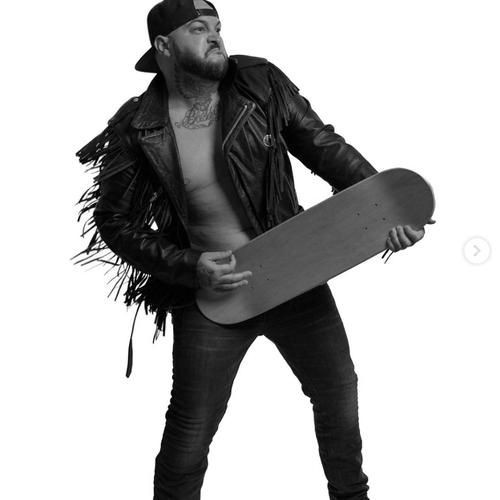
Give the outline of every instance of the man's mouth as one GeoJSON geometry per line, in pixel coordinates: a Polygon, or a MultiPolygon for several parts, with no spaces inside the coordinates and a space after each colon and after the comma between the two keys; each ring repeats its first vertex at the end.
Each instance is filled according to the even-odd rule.
{"type": "Polygon", "coordinates": [[[223,54],[223,53],[220,48],[216,47],[211,49],[207,52],[207,55],[214,54],[223,54]]]}

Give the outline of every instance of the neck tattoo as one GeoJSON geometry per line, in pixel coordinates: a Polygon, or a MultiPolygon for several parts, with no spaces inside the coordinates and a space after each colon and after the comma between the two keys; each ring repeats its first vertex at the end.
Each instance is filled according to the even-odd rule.
{"type": "Polygon", "coordinates": [[[178,92],[185,100],[189,101],[190,105],[182,121],[174,123],[177,128],[195,129],[210,127],[219,117],[218,104],[213,102],[213,95],[217,89],[217,83],[204,81],[182,72],[177,65],[175,68],[175,84],[178,92]]]}

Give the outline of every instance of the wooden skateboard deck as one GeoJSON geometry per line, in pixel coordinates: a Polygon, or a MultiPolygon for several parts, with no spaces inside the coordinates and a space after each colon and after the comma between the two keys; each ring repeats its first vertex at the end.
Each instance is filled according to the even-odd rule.
{"type": "Polygon", "coordinates": [[[434,197],[431,187],[421,176],[407,169],[395,168],[380,172],[344,190],[289,219],[233,251],[236,261],[236,272],[253,271],[248,284],[228,292],[219,292],[198,289],[196,300],[201,313],[212,321],[222,324],[234,324],[256,316],[323,283],[385,250],[389,230],[397,225],[411,225],[416,228],[422,228],[432,216],[434,209],[434,197]]]}

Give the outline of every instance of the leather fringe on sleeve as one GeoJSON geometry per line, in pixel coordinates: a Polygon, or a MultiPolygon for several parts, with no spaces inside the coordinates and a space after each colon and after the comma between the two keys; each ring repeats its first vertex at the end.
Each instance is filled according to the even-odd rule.
{"type": "MultiPolygon", "coordinates": [[[[155,332],[153,338],[153,344],[161,332],[165,336],[166,318],[169,311],[168,304],[169,297],[161,293],[149,279],[150,275],[136,269],[111,251],[101,237],[95,223],[93,212],[100,196],[100,182],[131,166],[133,162],[127,154],[123,151],[121,141],[112,127],[108,125],[102,132],[76,153],[80,163],[88,166],[86,171],[94,174],[92,185],[85,191],[77,203],[81,207],[78,214],[78,222],[83,221],[82,238],[91,234],[89,242],[86,248],[71,258],[75,264],[87,267],[104,265],[109,269],[104,273],[112,275],[107,284],[112,286],[108,297],[114,295],[115,302],[123,289],[125,306],[137,305],[129,343],[126,376],[130,376],[133,361],[132,338],[138,310],[142,304],[146,313],[155,313],[155,332]]],[[[164,201],[153,189],[150,182],[138,173],[132,181],[137,183],[136,193],[137,199],[137,207],[132,216],[134,225],[151,225],[155,214],[161,214],[160,219],[168,218],[169,214],[165,214],[164,201]]],[[[157,220],[160,225],[167,221],[157,220]]]]}

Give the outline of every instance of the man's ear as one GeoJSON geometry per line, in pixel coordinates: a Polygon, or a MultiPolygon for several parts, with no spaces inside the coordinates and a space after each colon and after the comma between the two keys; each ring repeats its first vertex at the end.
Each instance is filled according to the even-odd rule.
{"type": "Polygon", "coordinates": [[[155,47],[160,56],[164,56],[169,57],[172,55],[171,48],[171,41],[169,37],[167,36],[158,35],[155,39],[154,44],[155,47]]]}

